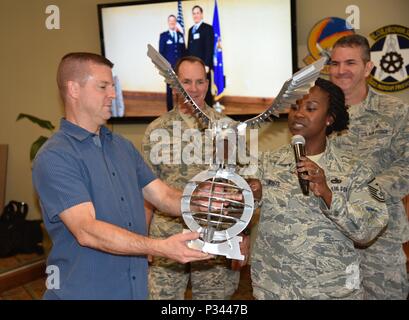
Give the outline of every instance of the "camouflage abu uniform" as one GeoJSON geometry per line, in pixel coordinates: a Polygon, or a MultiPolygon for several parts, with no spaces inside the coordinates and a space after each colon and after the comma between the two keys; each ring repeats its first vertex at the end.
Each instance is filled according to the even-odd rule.
{"type": "Polygon", "coordinates": [[[258,299],[363,299],[363,293],[359,269],[360,257],[351,239],[364,243],[374,238],[387,223],[388,216],[385,211],[385,204],[370,197],[366,180],[370,177],[370,172],[359,162],[346,155],[332,145],[327,141],[327,148],[317,164],[324,170],[329,188],[332,190],[332,203],[329,211],[322,199],[312,195],[304,196],[301,191],[295,170],[294,155],[291,145],[284,146],[276,152],[269,152],[262,154],[258,174],[263,186],[263,196],[258,234],[253,250],[251,270],[254,296],[258,299]]]}
{"type": "MultiPolygon", "coordinates": [[[[220,256],[214,259],[190,263],[190,274],[188,269],[189,265],[184,265],[168,259],[155,257],[149,272],[149,287],[151,299],[184,299],[186,288],[190,277],[192,288],[192,299],[230,299],[238,286],[240,272],[229,269],[232,261],[220,256]]],[[[204,142],[203,125],[193,116],[180,113],[176,107],[152,122],[147,128],[143,141],[143,148],[145,160],[160,179],[172,186],[182,190],[190,179],[200,172],[210,167],[203,162],[205,149],[202,144],[202,152],[197,159],[197,163],[186,164],[182,159],[178,164],[152,164],[150,153],[160,144],[150,140],[151,133],[159,129],[167,131],[170,137],[169,154],[171,160],[174,156],[173,152],[174,142],[181,142],[179,154],[184,151],[188,142],[182,141],[178,131],[182,134],[190,129],[198,129],[202,131],[201,137],[204,142]],[[175,121],[181,130],[174,130],[175,121]]],[[[150,236],[157,238],[164,238],[181,232],[186,227],[182,218],[170,217],[155,210],[150,228],[150,236]]],[[[205,113],[213,120],[227,118],[211,108],[207,107],[205,113]]]]}
{"type": "Polygon", "coordinates": [[[358,156],[362,156],[373,171],[376,176],[376,183],[380,185],[385,192],[385,197],[389,215],[389,222],[386,231],[370,246],[362,251],[362,270],[364,278],[365,299],[406,299],[408,292],[408,282],[406,270],[406,257],[402,247],[402,243],[409,241],[409,231],[408,220],[401,200],[409,191],[409,107],[400,100],[390,96],[378,94],[369,88],[368,97],[360,104],[349,107],[350,121],[349,130],[341,135],[334,137],[334,143],[339,147],[358,156]]]}

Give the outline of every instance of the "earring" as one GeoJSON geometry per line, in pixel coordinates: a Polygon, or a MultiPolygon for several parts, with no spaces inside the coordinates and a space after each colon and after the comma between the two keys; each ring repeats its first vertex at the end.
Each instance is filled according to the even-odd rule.
{"type": "Polygon", "coordinates": [[[327,124],[328,127],[330,124],[330,122],[325,123],[327,124]]]}

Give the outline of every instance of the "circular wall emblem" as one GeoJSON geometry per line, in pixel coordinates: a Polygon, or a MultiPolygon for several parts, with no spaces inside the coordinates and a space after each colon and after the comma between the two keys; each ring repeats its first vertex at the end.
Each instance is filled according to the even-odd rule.
{"type": "MultiPolygon", "coordinates": [[[[332,49],[333,44],[340,38],[347,35],[354,34],[355,32],[349,24],[343,19],[336,17],[328,17],[321,20],[317,23],[314,26],[311,30],[308,37],[308,48],[310,55],[304,58],[303,60],[306,65],[310,64],[321,58],[323,56],[321,54],[324,50],[328,52],[332,49]]],[[[328,74],[327,65],[321,73],[328,74]]]]}
{"type": "Polygon", "coordinates": [[[403,26],[397,25],[389,25],[378,29],[369,35],[375,41],[371,48],[371,59],[374,63],[374,67],[369,78],[369,84],[375,89],[385,92],[395,92],[407,89],[409,85],[409,29],[403,26]]]}

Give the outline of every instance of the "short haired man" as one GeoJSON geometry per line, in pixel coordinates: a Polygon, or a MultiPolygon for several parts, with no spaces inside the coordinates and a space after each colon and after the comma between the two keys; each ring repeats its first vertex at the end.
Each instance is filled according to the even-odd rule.
{"type": "Polygon", "coordinates": [[[181,192],[171,188],[155,177],[131,142],[112,132],[104,125],[111,115],[111,103],[115,96],[114,84],[111,69],[113,65],[107,58],[91,53],[69,53],[63,57],[58,68],[57,82],[65,106],[65,117],[61,121],[60,130],[45,143],[37,155],[33,167],[33,182],[40,199],[44,222],[53,244],[47,263],[59,269],[59,286],[46,291],[44,298],[49,299],[146,299],[148,295],[147,280],[148,265],[146,255],[163,256],[184,263],[194,260],[207,259],[210,255],[187,248],[186,240],[199,237],[198,233],[174,235],[166,239],[149,239],[147,235],[143,202],[145,198],[169,214],[180,215],[181,192]]]}
{"type": "Polygon", "coordinates": [[[187,54],[193,56],[201,58],[205,64],[206,68],[207,77],[209,84],[207,91],[205,100],[208,105],[211,106],[213,105],[213,98],[211,92],[211,74],[210,72],[213,68],[214,40],[214,31],[212,26],[204,22],[203,17],[203,10],[201,6],[195,5],[192,9],[192,14],[194,25],[189,29],[188,36],[188,43],[187,54]]]}
{"type": "MultiPolygon", "coordinates": [[[[186,48],[183,34],[177,29],[177,20],[175,15],[168,15],[168,24],[169,30],[165,31],[160,34],[159,45],[159,53],[166,58],[173,68],[175,67],[177,61],[186,54],[186,48]]],[[[172,110],[173,106],[173,101],[172,90],[168,84],[166,85],[167,93],[167,109],[168,111],[172,110]]]]}
{"type": "Polygon", "coordinates": [[[406,257],[401,244],[409,240],[409,224],[401,200],[409,191],[409,106],[402,101],[393,97],[377,93],[369,88],[366,80],[374,66],[370,59],[370,51],[369,44],[366,38],[360,35],[355,34],[342,37],[335,43],[331,54],[330,73],[331,81],[338,85],[344,92],[350,116],[350,129],[334,137],[337,146],[365,159],[372,169],[376,177],[371,184],[372,192],[376,197],[384,197],[388,208],[389,220],[387,228],[371,245],[361,250],[362,256],[362,263],[363,283],[366,299],[406,299],[408,294],[408,282],[406,270],[406,257]],[[384,192],[382,196],[379,185],[384,192]]]}
{"type": "MultiPolygon", "coordinates": [[[[178,189],[183,189],[187,182],[200,172],[209,168],[205,161],[206,155],[204,125],[196,118],[190,105],[184,103],[184,98],[177,93],[177,104],[173,110],[154,120],[147,128],[143,141],[143,148],[146,161],[155,173],[168,184],[178,189]],[[170,149],[165,144],[160,155],[163,159],[165,155],[169,162],[161,163],[154,159],[156,152],[160,152],[156,147],[163,142],[151,138],[158,133],[164,133],[165,131],[171,142],[170,149]],[[193,145],[200,151],[191,153],[191,159],[187,159],[183,156],[186,145],[193,145]],[[181,137],[190,134],[195,137],[192,141],[187,141],[181,137]]],[[[187,286],[189,279],[191,283],[193,299],[230,299],[237,288],[239,282],[240,272],[231,268],[232,261],[221,256],[203,263],[193,263],[189,266],[161,258],[154,258],[149,270],[149,278],[150,298],[155,299],[184,299],[187,286]]],[[[205,104],[205,97],[208,86],[204,64],[202,60],[193,56],[185,56],[176,64],[175,71],[185,89],[200,108],[213,120],[225,119],[225,115],[219,113],[205,104]]],[[[147,203],[146,208],[149,221],[154,211],[149,235],[156,238],[165,238],[174,233],[182,232],[184,225],[182,218],[165,215],[160,208],[153,208],[147,203]]],[[[232,121],[227,117],[225,121],[232,121]]]]}

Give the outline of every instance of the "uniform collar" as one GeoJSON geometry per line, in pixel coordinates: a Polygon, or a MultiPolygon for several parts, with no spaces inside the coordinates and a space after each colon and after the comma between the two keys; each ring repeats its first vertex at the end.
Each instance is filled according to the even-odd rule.
{"type": "Polygon", "coordinates": [[[357,117],[362,115],[365,111],[369,111],[376,110],[376,108],[374,108],[376,103],[377,95],[373,90],[372,88],[368,88],[368,92],[366,98],[361,102],[357,104],[350,106],[357,108],[356,115],[357,117]]]}
{"type": "MultiPolygon", "coordinates": [[[[185,114],[181,112],[178,106],[176,106],[173,111],[175,111],[182,120],[187,124],[189,128],[193,128],[202,127],[203,124],[197,117],[194,113],[190,114],[185,114]]],[[[202,111],[208,115],[210,118],[211,116],[211,109],[206,103],[202,111]]]]}
{"type": "Polygon", "coordinates": [[[374,103],[377,96],[377,95],[373,89],[371,88],[369,88],[368,91],[368,93],[365,99],[362,103],[365,110],[374,110],[374,103]]]}
{"type": "MultiPolygon", "coordinates": [[[[64,118],[62,118],[60,122],[60,130],[64,132],[66,134],[72,137],[81,142],[85,140],[89,137],[93,137],[97,134],[90,132],[83,128],[69,121],[64,118]]],[[[100,134],[101,139],[108,138],[112,140],[112,133],[109,129],[104,126],[103,125],[100,129],[100,134]]]]}
{"type": "MultiPolygon", "coordinates": [[[[293,148],[290,144],[282,153],[277,161],[277,164],[286,166],[290,166],[291,168],[295,170],[295,162],[293,148]]],[[[331,141],[327,136],[326,141],[326,147],[324,152],[320,160],[320,162],[325,163],[328,161],[336,160],[337,159],[332,159],[334,152],[333,153],[334,146],[331,142],[331,141]]]]}

